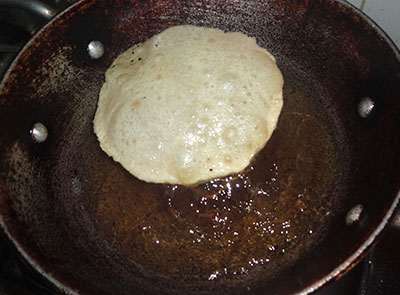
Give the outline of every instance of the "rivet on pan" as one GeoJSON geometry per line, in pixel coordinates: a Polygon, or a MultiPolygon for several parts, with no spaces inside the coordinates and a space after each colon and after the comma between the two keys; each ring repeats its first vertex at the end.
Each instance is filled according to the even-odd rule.
{"type": "Polygon", "coordinates": [[[360,221],[362,214],[364,210],[364,206],[360,204],[359,204],[355,206],[347,213],[346,218],[346,223],[347,225],[351,225],[360,221]]]}
{"type": "Polygon", "coordinates": [[[102,57],[104,53],[104,45],[99,41],[91,41],[88,46],[87,49],[88,52],[90,57],[93,59],[98,59],[102,57]]]}
{"type": "Polygon", "coordinates": [[[34,126],[30,129],[30,133],[31,137],[35,142],[40,143],[45,142],[48,136],[48,131],[46,127],[46,126],[39,122],[38,122],[33,125],[34,126]]]}
{"type": "Polygon", "coordinates": [[[369,97],[365,97],[361,99],[358,105],[358,111],[359,115],[363,118],[367,118],[371,113],[373,110],[375,105],[374,101],[370,98],[369,97]]]}

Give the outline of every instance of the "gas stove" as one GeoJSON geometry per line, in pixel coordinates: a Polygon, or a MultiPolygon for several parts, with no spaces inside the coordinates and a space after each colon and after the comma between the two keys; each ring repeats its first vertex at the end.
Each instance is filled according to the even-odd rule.
{"type": "MultiPolygon", "coordinates": [[[[314,295],[330,295],[334,294],[349,295],[400,295],[400,209],[397,216],[376,246],[355,267],[336,282],[332,282],[322,290],[317,291],[314,295]]],[[[43,0],[39,3],[35,0],[0,0],[0,79],[12,60],[26,42],[30,39],[33,34],[54,16],[58,12],[73,4],[77,0],[43,0]]],[[[23,259],[8,240],[4,234],[0,232],[0,295],[43,295],[62,294],[50,283],[23,259]]]]}

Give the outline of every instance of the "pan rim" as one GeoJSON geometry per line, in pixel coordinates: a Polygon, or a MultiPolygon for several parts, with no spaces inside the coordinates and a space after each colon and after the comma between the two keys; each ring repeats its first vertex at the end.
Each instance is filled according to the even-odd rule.
{"type": "MultiPolygon", "coordinates": [[[[372,247],[388,224],[393,217],[400,202],[400,188],[398,188],[397,195],[393,201],[389,209],[379,224],[365,242],[363,243],[348,257],[335,268],[323,277],[302,290],[292,295],[307,295],[321,288],[333,280],[338,279],[358,263],[362,259],[364,254],[372,247]]],[[[372,18],[352,4],[345,0],[332,0],[346,8],[352,10],[353,13],[362,19],[383,39],[390,48],[398,61],[400,62],[400,50],[389,36],[372,18]]]]}
{"type": "MultiPolygon", "coordinates": [[[[57,288],[62,291],[66,294],[71,295],[80,295],[78,292],[74,291],[72,287],[62,283],[48,272],[43,269],[39,262],[35,261],[25,250],[18,241],[13,238],[8,230],[2,215],[0,213],[0,227],[15,248],[22,256],[36,271],[57,288]]],[[[31,39],[21,48],[19,52],[12,61],[4,74],[0,83],[0,93],[2,93],[4,87],[19,60],[21,56],[36,40],[42,33],[56,21],[81,3],[88,0],[79,0],[70,6],[60,12],[51,19],[31,37],[31,39]]]]}
{"type": "Polygon", "coordinates": [[[396,57],[396,59],[400,61],[400,49],[382,27],[363,11],[358,8],[357,7],[346,0],[333,0],[333,1],[338,3],[343,6],[351,10],[352,10],[353,13],[357,15],[361,18],[376,31],[380,37],[382,37],[392,50],[396,57]]]}
{"type": "Polygon", "coordinates": [[[304,289],[292,295],[306,295],[311,293],[319,289],[328,283],[334,280],[334,279],[338,279],[358,263],[363,258],[365,253],[373,246],[380,234],[381,234],[393,217],[399,204],[400,198],[400,189],[396,197],[391,206],[382,220],[377,227],[368,238],[364,243],[347,258],[343,262],[322,278],[316,281],[307,287],[303,288],[304,289]]]}
{"type": "MultiPolygon", "coordinates": [[[[338,279],[358,263],[362,259],[364,254],[373,246],[377,239],[394,215],[399,204],[400,198],[400,188],[399,188],[396,196],[389,209],[377,227],[368,238],[365,242],[360,245],[356,251],[325,276],[302,290],[293,295],[307,295],[319,289],[336,278],[338,279]]],[[[371,18],[355,6],[345,0],[333,0],[341,5],[349,9],[365,21],[389,46],[398,61],[400,62],[400,50],[386,32],[371,18]]]]}
{"type": "MultiPolygon", "coordinates": [[[[378,236],[381,234],[392,218],[400,201],[400,188],[398,188],[397,194],[382,220],[366,241],[365,241],[348,257],[335,268],[327,274],[310,285],[292,295],[307,295],[319,289],[323,286],[344,274],[363,258],[363,254],[372,247],[378,236]]],[[[66,294],[79,295],[72,287],[62,283],[41,267],[39,262],[35,261],[25,250],[18,241],[13,238],[8,230],[2,215],[0,215],[0,227],[17,250],[27,262],[47,280],[66,294]]],[[[45,30],[71,10],[85,2],[91,0],[79,0],[59,13],[33,35],[31,39],[24,45],[8,67],[0,82],[0,93],[2,92],[5,85],[19,60],[21,56],[36,40],[45,30]]],[[[363,12],[345,0],[327,0],[329,1],[336,2],[340,5],[350,10],[368,24],[386,43],[392,51],[398,61],[400,62],[400,50],[388,35],[379,25],[363,12]]]]}
{"type": "Polygon", "coordinates": [[[43,31],[44,31],[65,14],[71,10],[75,7],[88,0],[79,0],[70,6],[61,11],[52,18],[42,27],[32,35],[32,36],[24,46],[22,46],[20,50],[16,56],[15,56],[2,77],[0,77],[1,78],[0,83],[0,93],[2,93],[4,87],[10,75],[13,71],[22,54],[35,42],[39,35],[41,35],[43,31]]]}

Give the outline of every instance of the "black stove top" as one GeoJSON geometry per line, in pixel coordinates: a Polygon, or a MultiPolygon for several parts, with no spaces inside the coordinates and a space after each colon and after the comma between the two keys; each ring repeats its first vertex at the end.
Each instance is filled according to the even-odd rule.
{"type": "MultiPolygon", "coordinates": [[[[388,228],[382,239],[372,251],[356,266],[339,280],[330,284],[322,290],[316,291],[314,295],[394,295],[400,295],[400,213],[390,228],[388,228]]],[[[42,0],[46,7],[45,11],[42,6],[38,6],[36,0],[0,0],[0,79],[18,51],[30,38],[33,33],[47,22],[53,14],[76,2],[76,0],[42,0]]],[[[48,295],[60,293],[22,258],[7,239],[4,234],[0,233],[0,295],[48,295]]]]}

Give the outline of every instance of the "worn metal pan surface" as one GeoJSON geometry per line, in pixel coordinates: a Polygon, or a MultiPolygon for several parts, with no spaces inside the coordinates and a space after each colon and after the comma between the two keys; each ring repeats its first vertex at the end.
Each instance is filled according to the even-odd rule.
{"type": "Polygon", "coordinates": [[[21,254],[63,292],[69,294],[237,294],[307,294],[339,276],[352,266],[374,242],[388,222],[399,200],[400,168],[400,68],[399,53],[387,36],[362,14],[343,1],[137,1],[100,1],[88,0],[79,2],[56,17],[29,42],[12,64],[0,87],[0,224],[21,254]],[[181,24],[192,24],[219,28],[228,31],[240,31],[256,38],[259,44],[273,53],[284,76],[284,106],[277,129],[268,144],[243,173],[190,188],[143,183],[129,174],[101,151],[93,131],[92,122],[105,71],[114,59],[127,48],[171,26],[181,24]],[[42,122],[48,129],[48,139],[42,143],[32,140],[30,132],[36,122],[42,122]],[[102,42],[106,51],[100,59],[91,59],[86,48],[93,39],[102,42]],[[238,189],[227,191],[228,184],[238,189]]]}

